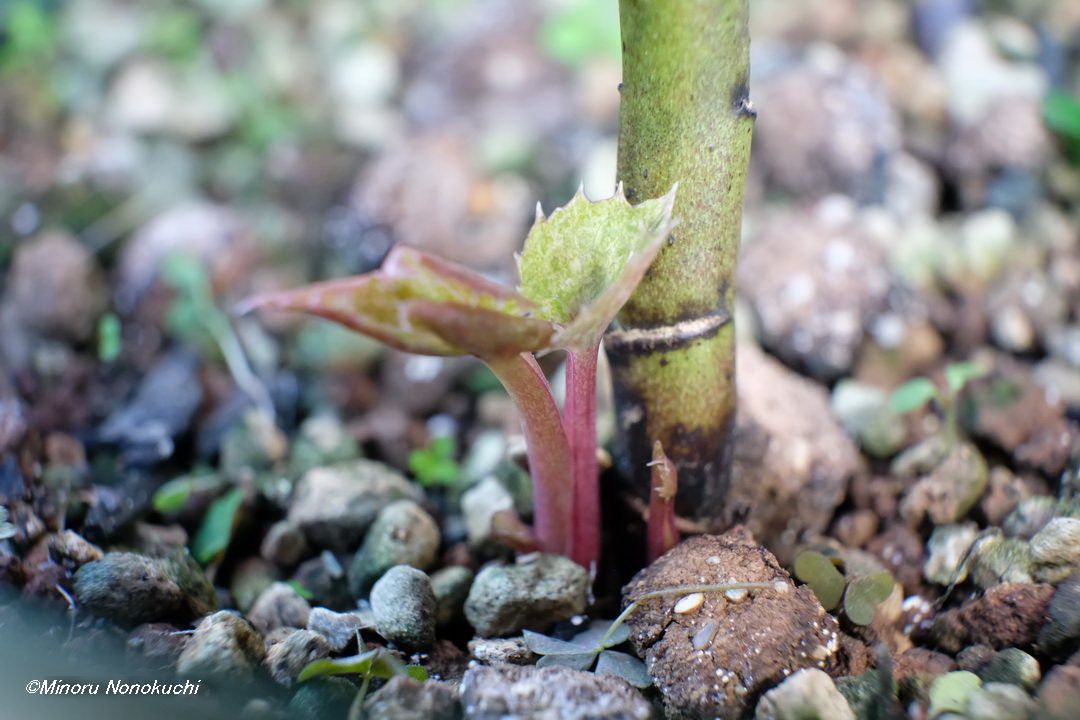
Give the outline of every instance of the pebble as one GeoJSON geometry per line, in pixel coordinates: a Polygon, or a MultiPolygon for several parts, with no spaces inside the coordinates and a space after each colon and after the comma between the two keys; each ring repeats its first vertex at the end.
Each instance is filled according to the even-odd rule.
{"type": "Polygon", "coordinates": [[[304,474],[298,482],[288,514],[288,519],[301,527],[315,546],[346,553],[356,547],[380,511],[389,504],[400,499],[421,500],[420,490],[391,468],[381,463],[368,460],[354,460],[330,466],[315,468],[304,474]]]}
{"type": "Polygon", "coordinates": [[[298,525],[287,520],[281,520],[271,525],[264,537],[260,547],[260,555],[265,559],[282,568],[293,568],[307,556],[309,548],[306,538],[302,530],[298,525]]]}
{"type": "Polygon", "coordinates": [[[307,626],[311,608],[307,601],[289,583],[275,582],[261,594],[247,615],[248,619],[264,636],[281,627],[303,628],[307,626]]]}
{"type": "Polygon", "coordinates": [[[264,662],[267,671],[274,680],[285,687],[290,687],[295,683],[300,672],[312,661],[328,656],[331,650],[330,645],[322,635],[308,630],[294,630],[283,639],[269,647],[264,662]]]}
{"type": "Polygon", "coordinates": [[[1041,678],[1041,672],[1039,662],[1033,657],[1019,648],[1007,648],[998,652],[977,672],[985,683],[1004,683],[1021,687],[1028,691],[1033,690],[1038,684],[1041,678]]]}
{"type": "Polygon", "coordinates": [[[844,697],[829,676],[819,669],[808,668],[796,671],[777,686],[764,694],[758,704],[754,716],[756,720],[855,720],[855,716],[844,697]]]}
{"type": "Polygon", "coordinates": [[[397,565],[406,565],[425,570],[433,564],[436,559],[441,538],[437,523],[424,509],[411,500],[397,500],[382,509],[368,531],[349,568],[348,577],[350,590],[357,599],[366,594],[377,579],[388,569],[397,565]]]}
{"type": "Polygon", "coordinates": [[[212,611],[216,605],[214,589],[192,557],[185,552],[178,552],[164,558],[152,558],[127,552],[109,552],[100,560],[92,561],[79,568],[75,575],[74,592],[79,607],[128,628],[148,622],[171,621],[186,622],[212,611]]]}
{"type": "Polygon", "coordinates": [[[476,574],[469,568],[461,566],[450,566],[440,569],[431,575],[432,586],[438,605],[438,625],[447,625],[462,617],[464,605],[476,574]]]}
{"type": "Polygon", "coordinates": [[[347,612],[341,613],[322,607],[311,608],[308,618],[307,629],[317,633],[324,637],[332,651],[340,652],[355,641],[358,632],[366,626],[363,620],[356,614],[347,612]]]}
{"type": "Polygon", "coordinates": [[[1046,582],[1055,582],[1063,580],[1080,568],[1080,519],[1068,517],[1058,517],[1051,520],[1031,539],[1030,546],[1032,560],[1036,563],[1035,572],[1036,579],[1046,582]]]}
{"type": "Polygon", "coordinates": [[[467,720],[495,720],[499,718],[537,718],[558,717],[564,720],[646,720],[654,716],[652,706],[641,694],[622,679],[609,675],[600,675],[559,667],[544,667],[507,665],[491,666],[478,665],[468,668],[460,688],[461,700],[467,720]]]}
{"type": "Polygon", "coordinates": [[[924,577],[929,581],[946,587],[954,582],[961,582],[966,579],[968,573],[967,562],[961,568],[961,563],[965,560],[968,552],[978,536],[978,526],[974,522],[944,525],[935,528],[927,543],[928,557],[923,568],[924,577]]]}
{"type": "Polygon", "coordinates": [[[555,623],[582,612],[586,609],[589,580],[586,570],[563,556],[537,553],[520,557],[515,564],[487,566],[478,573],[470,589],[465,605],[465,615],[480,637],[488,637],[514,634],[524,629],[543,631],[555,623]]]}
{"type": "Polygon", "coordinates": [[[434,644],[437,610],[437,603],[428,576],[420,570],[401,564],[388,570],[375,584],[371,592],[371,605],[375,620],[375,626],[380,635],[397,645],[409,649],[424,649],[434,644]]]}
{"type": "Polygon", "coordinates": [[[458,720],[463,716],[455,685],[431,679],[422,683],[412,678],[404,676],[398,676],[391,679],[381,688],[367,699],[364,704],[365,716],[371,718],[384,718],[396,720],[458,720]]]}
{"type": "Polygon", "coordinates": [[[219,611],[202,619],[186,645],[177,662],[177,672],[180,676],[222,684],[233,681],[250,681],[266,653],[265,642],[249,622],[229,611],[219,611]]]}

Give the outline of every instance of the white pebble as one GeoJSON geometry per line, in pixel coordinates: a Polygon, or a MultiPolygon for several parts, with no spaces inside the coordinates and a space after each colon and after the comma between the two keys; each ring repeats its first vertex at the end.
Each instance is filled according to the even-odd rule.
{"type": "Polygon", "coordinates": [[[704,595],[701,593],[693,593],[678,600],[674,607],[675,614],[687,614],[696,610],[704,603],[704,595]]]}

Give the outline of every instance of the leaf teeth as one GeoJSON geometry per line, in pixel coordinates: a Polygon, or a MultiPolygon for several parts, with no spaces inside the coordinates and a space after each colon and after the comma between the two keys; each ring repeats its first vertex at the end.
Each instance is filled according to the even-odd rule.
{"type": "Polygon", "coordinates": [[[623,181],[619,180],[617,183],[616,191],[614,197],[623,200],[625,203],[626,201],[625,189],[623,181]]]}
{"type": "MultiPolygon", "coordinates": [[[[534,222],[540,222],[546,219],[542,207],[541,202],[537,201],[536,205],[536,209],[534,222]]],[[[515,253],[515,257],[519,257],[519,255],[515,253]]]]}

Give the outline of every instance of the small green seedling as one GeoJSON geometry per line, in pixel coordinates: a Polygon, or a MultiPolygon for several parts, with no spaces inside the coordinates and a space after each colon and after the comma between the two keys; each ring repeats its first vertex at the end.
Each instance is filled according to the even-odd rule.
{"type": "Polygon", "coordinates": [[[842,599],[845,616],[855,624],[864,626],[872,623],[876,607],[890,597],[896,582],[887,570],[852,578],[845,576],[831,559],[819,552],[810,550],[801,553],[796,559],[794,568],[796,577],[811,588],[825,610],[831,611],[839,607],[842,599]]]}
{"type": "Polygon", "coordinates": [[[895,390],[890,398],[889,405],[891,411],[898,414],[905,414],[921,408],[934,400],[943,411],[944,433],[950,441],[955,442],[959,437],[958,408],[958,398],[963,389],[972,381],[982,377],[986,374],[986,369],[972,362],[961,362],[948,365],[945,370],[946,392],[941,392],[936,384],[924,377],[914,378],[895,390]]]}
{"type": "Polygon", "coordinates": [[[305,682],[315,678],[345,675],[358,675],[361,679],[361,686],[348,714],[348,720],[358,720],[363,717],[363,705],[372,679],[388,679],[398,676],[408,676],[420,682],[427,681],[428,673],[423,667],[416,665],[406,665],[386,649],[381,647],[366,650],[358,633],[357,635],[358,647],[360,651],[357,655],[343,658],[327,658],[315,660],[303,668],[298,677],[298,682],[305,682]]]}
{"type": "Polygon", "coordinates": [[[644,688],[653,683],[643,662],[635,656],[610,649],[629,640],[629,630],[624,624],[627,618],[645,602],[654,598],[745,590],[773,590],[784,593],[789,588],[785,580],[766,583],[732,583],[677,586],[644,593],[634,598],[615,620],[596,620],[587,629],[567,641],[529,631],[524,631],[524,640],[530,650],[541,657],[537,663],[537,667],[562,666],[585,671],[592,669],[597,674],[608,674],[620,677],[635,687],[644,688]]]}
{"type": "Polygon", "coordinates": [[[409,469],[423,487],[452,487],[458,483],[462,475],[461,469],[455,458],[457,450],[455,439],[451,436],[439,436],[432,439],[428,446],[412,451],[408,458],[409,469]]]}
{"type": "Polygon", "coordinates": [[[630,205],[620,186],[614,198],[591,203],[580,190],[569,203],[545,217],[539,206],[518,261],[520,288],[500,285],[467,268],[403,245],[393,248],[377,272],[253,298],[241,305],[241,312],[258,308],[299,311],[334,321],[402,351],[435,356],[473,355],[484,362],[504,386],[521,413],[533,486],[535,536],[544,551],[566,555],[588,569],[598,562],[600,546],[600,499],[596,445],[596,390],[597,362],[602,337],[645,274],[673,227],[674,187],[663,197],[630,205]],[[560,350],[567,353],[566,397],[561,417],[549,384],[532,353],[560,350]]]}

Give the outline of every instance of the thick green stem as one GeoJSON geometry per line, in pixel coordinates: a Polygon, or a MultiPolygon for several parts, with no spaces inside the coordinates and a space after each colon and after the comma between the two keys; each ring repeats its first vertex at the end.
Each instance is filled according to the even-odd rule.
{"type": "Polygon", "coordinates": [[[570,450],[559,412],[544,374],[531,354],[523,353],[509,358],[488,359],[488,365],[504,386],[521,413],[533,486],[534,509],[534,531],[541,550],[571,557],[573,534],[572,504],[574,491],[570,462],[570,450]]]}
{"type": "Polygon", "coordinates": [[[623,55],[618,172],[631,202],[662,195],[676,180],[680,184],[674,212],[680,223],[618,319],[618,327],[608,334],[605,344],[612,366],[619,426],[619,461],[624,476],[632,476],[634,492],[644,498],[649,488],[647,465],[653,442],[659,440],[679,469],[680,488],[677,503],[680,513],[700,518],[717,517],[727,488],[727,458],[734,406],[734,334],[731,318],[743,196],[754,114],[748,95],[748,59],[747,0],[620,0],[623,55]]]}
{"type": "Polygon", "coordinates": [[[569,352],[567,363],[566,396],[564,411],[564,425],[570,446],[574,490],[572,559],[588,569],[599,561],[600,547],[600,493],[598,472],[596,430],[596,380],[599,345],[583,351],[577,350],[569,352]]]}

